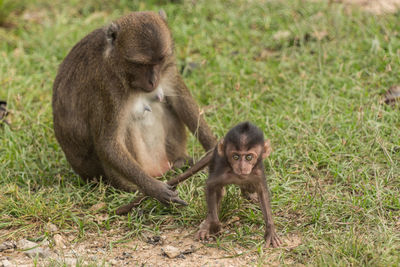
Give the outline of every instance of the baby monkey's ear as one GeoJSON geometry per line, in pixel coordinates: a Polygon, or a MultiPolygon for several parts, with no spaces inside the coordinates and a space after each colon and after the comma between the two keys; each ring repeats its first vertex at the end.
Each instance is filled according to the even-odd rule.
{"type": "Polygon", "coordinates": [[[264,150],[262,154],[262,158],[264,159],[268,157],[271,153],[272,152],[272,148],[270,142],[270,141],[268,138],[264,143],[264,150]]]}

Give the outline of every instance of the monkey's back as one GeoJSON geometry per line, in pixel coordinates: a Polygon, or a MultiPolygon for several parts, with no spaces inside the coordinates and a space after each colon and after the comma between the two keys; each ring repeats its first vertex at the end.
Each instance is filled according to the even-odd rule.
{"type": "Polygon", "coordinates": [[[74,46],[60,65],[56,78],[53,85],[53,97],[52,101],[54,130],[56,137],[73,169],[83,177],[92,177],[101,175],[102,169],[94,152],[93,138],[90,127],[90,115],[94,112],[92,103],[99,103],[97,94],[94,90],[101,87],[99,76],[102,71],[102,55],[104,48],[104,34],[101,29],[97,29],[85,37],[74,46]],[[85,164],[85,168],[81,168],[82,164],[85,164]]]}

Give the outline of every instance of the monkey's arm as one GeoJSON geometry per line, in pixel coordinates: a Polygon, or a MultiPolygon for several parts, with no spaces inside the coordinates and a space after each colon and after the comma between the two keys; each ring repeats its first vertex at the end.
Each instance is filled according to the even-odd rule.
{"type": "Polygon", "coordinates": [[[179,117],[187,126],[192,133],[196,136],[206,151],[211,150],[216,144],[216,138],[212,133],[208,125],[204,119],[199,112],[199,108],[193,97],[178,73],[175,78],[175,89],[177,96],[171,96],[166,98],[179,117]]]}
{"type": "Polygon", "coordinates": [[[186,203],[178,197],[177,192],[173,191],[171,186],[149,176],[141,169],[139,165],[131,155],[121,141],[117,138],[104,138],[103,140],[96,142],[103,145],[96,147],[98,154],[106,167],[105,171],[109,179],[116,181],[123,179],[127,180],[139,186],[140,188],[145,194],[155,198],[161,202],[166,204],[173,202],[185,205],[186,203]]]}
{"type": "Polygon", "coordinates": [[[270,202],[268,190],[266,184],[267,183],[260,182],[260,184],[257,191],[264,220],[265,221],[266,229],[264,237],[266,243],[266,247],[269,247],[271,243],[273,248],[274,247],[279,247],[282,243],[282,242],[276,233],[274,223],[272,217],[272,211],[270,206],[270,202]]]}

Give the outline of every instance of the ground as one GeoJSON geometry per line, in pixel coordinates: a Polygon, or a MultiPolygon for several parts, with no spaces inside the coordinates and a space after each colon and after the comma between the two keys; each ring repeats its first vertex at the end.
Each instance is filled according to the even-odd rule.
{"type": "MultiPolygon", "coordinates": [[[[59,247],[56,244],[52,249],[52,254],[43,258],[38,258],[39,265],[56,264],[64,263],[72,267],[78,263],[84,265],[101,263],[107,266],[119,266],[124,265],[137,266],[139,265],[150,266],[243,266],[256,265],[258,260],[256,253],[245,250],[239,246],[232,246],[226,250],[222,250],[217,248],[210,243],[202,243],[193,240],[193,235],[196,229],[162,229],[162,236],[147,236],[129,241],[119,242],[125,236],[118,231],[112,230],[99,235],[96,233],[88,233],[84,241],[71,244],[69,240],[75,240],[74,236],[63,235],[62,239],[65,246],[59,247]],[[172,254],[168,253],[171,249],[172,254]],[[165,251],[170,255],[168,257],[165,251]]],[[[2,253],[0,260],[0,265],[3,259],[7,259],[14,266],[32,266],[33,260],[21,251],[9,250],[2,253]]],[[[280,249],[290,250],[298,246],[302,242],[299,236],[293,235],[284,238],[285,245],[280,249]]],[[[279,266],[278,256],[280,255],[272,248],[265,251],[268,255],[269,260],[263,263],[273,266],[279,266]]],[[[292,262],[285,262],[289,264],[292,262]]]]}

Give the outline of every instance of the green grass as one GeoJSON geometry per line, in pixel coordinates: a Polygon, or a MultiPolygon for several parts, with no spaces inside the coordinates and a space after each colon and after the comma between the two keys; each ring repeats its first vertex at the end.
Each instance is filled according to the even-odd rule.
{"type": "MultiPolygon", "coordinates": [[[[272,206],[278,233],[282,236],[293,234],[301,235],[302,245],[290,250],[280,250],[279,260],[309,265],[368,265],[383,266],[400,264],[400,125],[399,106],[391,107],[381,104],[381,97],[391,85],[400,84],[400,14],[376,16],[325,2],[289,1],[232,1],[185,1],[148,1],[144,4],[136,1],[85,1],[37,0],[26,3],[25,10],[37,15],[35,21],[16,13],[11,13],[14,28],[0,28],[0,98],[7,101],[11,112],[12,128],[4,125],[0,130],[0,241],[18,237],[42,238],[47,235],[46,224],[50,221],[66,232],[76,232],[79,239],[85,239],[85,231],[104,231],[118,226],[125,231],[127,238],[138,236],[143,231],[159,231],[161,226],[177,227],[198,226],[206,212],[203,188],[206,174],[199,174],[179,187],[180,196],[191,204],[187,208],[165,207],[152,200],[145,201],[139,210],[121,218],[113,213],[118,206],[131,200],[133,196],[100,183],[84,183],[73,173],[55,139],[52,127],[51,103],[52,85],[59,64],[74,44],[91,31],[130,11],[165,9],[176,44],[178,63],[182,68],[185,81],[200,105],[204,108],[206,119],[215,133],[221,138],[230,127],[241,121],[250,120],[262,128],[275,149],[265,165],[272,197],[272,206]],[[99,202],[106,202],[109,218],[99,223],[89,208],[99,202]],[[279,39],[274,34],[288,30],[289,36],[279,39]],[[191,70],[184,67],[193,62],[201,67],[191,70]],[[319,33],[327,34],[321,40],[315,36],[319,33]]],[[[242,223],[228,234],[222,235],[214,245],[224,248],[232,244],[239,244],[248,250],[259,251],[259,265],[269,253],[261,250],[264,227],[260,210],[239,197],[239,190],[233,186],[228,189],[221,213],[222,220],[227,221],[234,215],[239,216],[242,223]]],[[[202,152],[201,145],[191,136],[188,147],[190,154],[197,158],[202,152]]]]}

